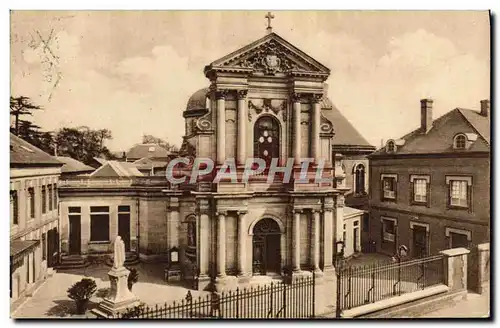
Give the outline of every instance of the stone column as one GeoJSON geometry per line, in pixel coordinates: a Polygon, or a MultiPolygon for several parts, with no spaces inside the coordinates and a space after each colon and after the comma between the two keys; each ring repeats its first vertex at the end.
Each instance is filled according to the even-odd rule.
{"type": "Polygon", "coordinates": [[[178,231],[179,217],[179,205],[178,198],[171,198],[168,210],[169,210],[168,217],[167,227],[168,231],[168,240],[167,244],[169,248],[175,247],[179,247],[179,235],[178,231]]]}
{"type": "Polygon", "coordinates": [[[293,148],[294,161],[295,165],[300,165],[301,161],[301,105],[300,100],[301,94],[293,94],[293,129],[294,133],[293,148]]]}
{"type": "Polygon", "coordinates": [[[225,159],[225,98],[227,94],[227,91],[219,91],[216,93],[217,105],[217,127],[216,134],[217,142],[216,140],[217,148],[217,164],[222,164],[225,159]]]}
{"type": "Polygon", "coordinates": [[[218,219],[217,244],[218,246],[217,255],[218,277],[221,278],[225,277],[226,273],[226,228],[225,219],[226,213],[222,212],[216,213],[218,219]]]}
{"type": "Polygon", "coordinates": [[[247,211],[238,211],[238,217],[239,215],[238,222],[238,266],[239,272],[241,276],[245,276],[247,272],[246,271],[246,248],[247,237],[246,226],[246,217],[247,211]]]}
{"type": "Polygon", "coordinates": [[[319,267],[320,259],[320,211],[316,210],[313,210],[312,213],[313,218],[312,222],[313,232],[313,239],[312,248],[313,252],[312,256],[313,262],[313,268],[315,272],[319,272],[320,271],[319,267]]]}
{"type": "Polygon", "coordinates": [[[210,227],[210,223],[209,212],[210,208],[207,200],[201,200],[199,207],[199,212],[197,226],[198,246],[197,244],[198,259],[198,263],[200,275],[200,280],[209,280],[209,270],[210,248],[210,241],[209,237],[210,227]]]}
{"type": "Polygon", "coordinates": [[[314,158],[315,163],[319,163],[320,155],[320,113],[321,109],[320,107],[321,95],[315,93],[312,97],[312,120],[311,143],[311,157],[314,158]]]}
{"type": "Polygon", "coordinates": [[[295,272],[299,272],[301,271],[300,264],[300,215],[302,212],[302,210],[294,209],[292,212],[294,216],[293,219],[292,240],[293,246],[292,264],[294,273],[295,272]]]}
{"type": "Polygon", "coordinates": [[[246,102],[247,90],[239,90],[238,93],[238,118],[237,116],[238,123],[237,158],[237,164],[244,164],[246,159],[246,138],[247,106],[246,102]]]}
{"type": "Polygon", "coordinates": [[[324,236],[323,240],[324,248],[323,258],[324,268],[323,270],[332,269],[333,267],[333,239],[334,241],[333,234],[333,208],[327,207],[324,211],[324,236]]]}

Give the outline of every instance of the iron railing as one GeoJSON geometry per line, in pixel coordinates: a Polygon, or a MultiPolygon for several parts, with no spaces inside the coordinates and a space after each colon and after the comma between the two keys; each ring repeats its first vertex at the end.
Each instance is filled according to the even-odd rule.
{"type": "Polygon", "coordinates": [[[125,312],[120,314],[117,318],[126,319],[179,319],[202,318],[237,319],[286,318],[314,318],[315,292],[315,278],[314,274],[297,278],[289,282],[280,282],[263,285],[251,285],[247,287],[218,293],[214,292],[194,298],[189,290],[184,299],[169,304],[150,306],[140,306],[129,309],[125,312]]]}
{"type": "Polygon", "coordinates": [[[375,264],[366,266],[354,267],[339,267],[336,269],[337,277],[337,287],[339,291],[337,294],[337,310],[339,311],[356,307],[413,292],[444,283],[444,274],[443,270],[444,262],[443,254],[430,257],[406,261],[400,261],[396,259],[395,263],[385,264],[375,264]]]}

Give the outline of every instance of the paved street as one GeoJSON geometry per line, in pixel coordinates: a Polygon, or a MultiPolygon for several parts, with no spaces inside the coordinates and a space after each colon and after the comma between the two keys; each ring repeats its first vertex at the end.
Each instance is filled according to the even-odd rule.
{"type": "Polygon", "coordinates": [[[444,308],[424,314],[419,318],[475,318],[488,317],[490,310],[489,294],[485,294],[481,295],[472,293],[469,293],[467,299],[456,302],[448,307],[444,308]]]}
{"type": "MultiPolygon", "coordinates": [[[[17,311],[11,315],[14,318],[41,318],[45,317],[49,318],[66,317],[74,310],[74,301],[68,298],[66,291],[71,285],[84,277],[89,277],[95,279],[97,286],[97,291],[89,305],[89,309],[96,307],[105,295],[110,283],[107,274],[111,267],[102,264],[100,265],[92,265],[87,268],[56,273],[43,284],[31,298],[17,309],[17,311]]],[[[139,273],[139,281],[133,286],[133,292],[138,296],[140,300],[148,305],[162,304],[166,302],[183,299],[186,295],[188,290],[180,286],[167,285],[163,280],[163,271],[162,267],[155,265],[141,264],[136,267],[139,273]]],[[[204,292],[191,291],[194,298],[204,292]]]]}

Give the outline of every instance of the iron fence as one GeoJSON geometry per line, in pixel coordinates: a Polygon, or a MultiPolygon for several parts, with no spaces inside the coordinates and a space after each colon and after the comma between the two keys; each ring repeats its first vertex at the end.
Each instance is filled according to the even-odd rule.
{"type": "Polygon", "coordinates": [[[443,263],[444,259],[443,254],[430,257],[406,261],[397,260],[393,263],[380,265],[378,264],[356,267],[343,267],[339,265],[337,269],[337,311],[348,309],[413,292],[444,283],[443,263]]]}
{"type": "Polygon", "coordinates": [[[247,287],[218,293],[214,292],[194,298],[189,290],[184,299],[169,304],[150,306],[144,305],[129,309],[127,312],[121,313],[118,317],[122,319],[186,319],[201,318],[234,319],[282,318],[314,318],[315,292],[315,278],[314,273],[309,276],[300,277],[288,282],[280,282],[263,285],[251,285],[247,287]]]}

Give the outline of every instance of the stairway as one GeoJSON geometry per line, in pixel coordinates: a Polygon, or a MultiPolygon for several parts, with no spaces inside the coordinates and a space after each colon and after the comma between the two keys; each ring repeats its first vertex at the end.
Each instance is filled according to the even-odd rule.
{"type": "MultiPolygon", "coordinates": [[[[137,253],[133,252],[126,252],[124,266],[128,266],[135,265],[139,263],[140,263],[139,257],[138,257],[137,253]]],[[[113,264],[113,255],[111,255],[107,257],[105,263],[107,264],[105,265],[112,266],[113,264]]]]}
{"type": "Polygon", "coordinates": [[[80,255],[63,255],[61,258],[60,262],[56,267],[57,270],[66,270],[73,269],[84,268],[90,265],[90,264],[85,258],[80,255]]]}

